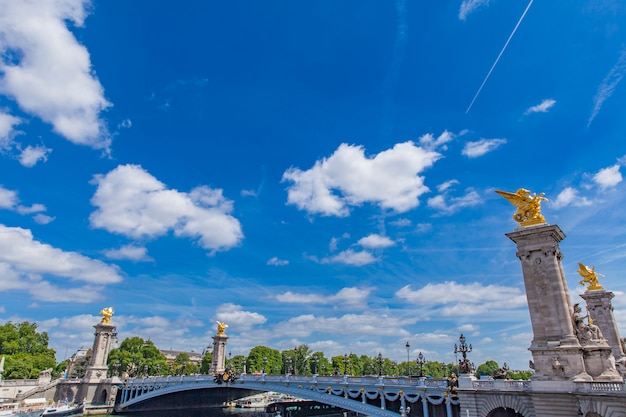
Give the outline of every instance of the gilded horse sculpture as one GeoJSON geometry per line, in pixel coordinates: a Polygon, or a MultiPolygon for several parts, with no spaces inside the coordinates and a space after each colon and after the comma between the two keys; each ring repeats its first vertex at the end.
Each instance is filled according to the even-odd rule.
{"type": "Polygon", "coordinates": [[[110,324],[112,315],[114,314],[113,307],[107,307],[105,308],[104,308],[100,311],[99,315],[103,316],[101,323],[106,324],[110,324]]]}
{"type": "Polygon", "coordinates": [[[587,290],[602,290],[603,286],[598,282],[598,277],[603,275],[595,272],[594,265],[590,268],[579,262],[579,270],[577,270],[578,274],[584,278],[578,282],[582,285],[588,284],[587,290]]]}
{"type": "Polygon", "coordinates": [[[518,208],[512,218],[519,223],[523,227],[536,225],[546,223],[544,217],[541,213],[541,201],[548,201],[548,199],[544,197],[544,193],[536,194],[531,195],[530,191],[523,188],[520,188],[514,193],[496,190],[496,193],[505,198],[513,205],[518,208]]]}

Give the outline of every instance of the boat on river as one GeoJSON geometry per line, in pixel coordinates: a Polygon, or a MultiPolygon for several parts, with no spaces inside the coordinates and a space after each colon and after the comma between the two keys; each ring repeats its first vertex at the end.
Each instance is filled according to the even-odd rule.
{"type": "Polygon", "coordinates": [[[78,416],[82,416],[84,411],[84,403],[76,405],[68,404],[63,404],[56,406],[50,407],[46,409],[41,413],[41,417],[61,417],[78,416]]]}

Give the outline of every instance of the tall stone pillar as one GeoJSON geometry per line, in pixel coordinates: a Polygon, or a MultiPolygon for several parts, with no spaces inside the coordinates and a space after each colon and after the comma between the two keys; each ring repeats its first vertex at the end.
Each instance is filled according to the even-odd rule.
{"type": "Polygon", "coordinates": [[[96,330],[91,359],[84,378],[90,380],[99,380],[107,377],[108,368],[107,363],[108,355],[116,330],[116,326],[110,323],[99,322],[95,327],[96,330]]]}
{"type": "Polygon", "coordinates": [[[614,292],[603,290],[588,290],[580,295],[586,302],[590,317],[595,325],[597,325],[610,346],[614,358],[619,359],[625,357],[613,311],[613,307],[611,301],[614,297],[614,292]]]}
{"type": "Polygon", "coordinates": [[[506,234],[517,246],[517,255],[521,263],[531,322],[534,336],[530,348],[533,357],[535,372],[533,379],[538,380],[572,379],[577,380],[589,380],[593,379],[585,371],[581,346],[576,336],[572,319],[572,308],[567,286],[561,263],[562,255],[558,244],[566,236],[557,225],[544,225],[520,227],[514,232],[506,234]]]}
{"type": "Polygon", "coordinates": [[[225,370],[226,350],[227,341],[229,337],[225,333],[225,328],[228,327],[225,323],[218,322],[217,334],[213,336],[213,344],[212,363],[211,368],[209,372],[211,374],[221,373],[225,370]]]}

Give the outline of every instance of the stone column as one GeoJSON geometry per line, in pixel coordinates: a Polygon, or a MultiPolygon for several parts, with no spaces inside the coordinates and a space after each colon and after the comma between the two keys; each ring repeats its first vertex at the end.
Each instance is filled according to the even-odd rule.
{"type": "Polygon", "coordinates": [[[95,327],[96,331],[95,336],[90,363],[86,371],[85,378],[87,380],[98,380],[106,378],[108,369],[107,363],[108,355],[114,335],[116,330],[116,326],[110,323],[105,323],[99,322],[95,327]]]}
{"type": "Polygon", "coordinates": [[[533,357],[535,372],[533,379],[540,380],[559,379],[592,380],[585,371],[581,346],[575,334],[572,318],[572,308],[567,286],[561,263],[562,255],[558,244],[566,236],[557,225],[544,225],[520,227],[514,232],[506,234],[517,246],[517,255],[521,263],[533,333],[533,339],[529,349],[533,357]]]}
{"type": "Polygon", "coordinates": [[[213,344],[212,363],[211,368],[209,372],[211,374],[220,373],[225,370],[226,350],[227,341],[229,337],[223,333],[218,333],[213,336],[213,344]]]}
{"type": "Polygon", "coordinates": [[[613,307],[611,301],[614,297],[614,292],[603,290],[588,290],[580,295],[586,302],[589,314],[594,324],[598,326],[604,337],[607,341],[611,348],[614,358],[619,359],[625,357],[613,311],[613,307]]]}

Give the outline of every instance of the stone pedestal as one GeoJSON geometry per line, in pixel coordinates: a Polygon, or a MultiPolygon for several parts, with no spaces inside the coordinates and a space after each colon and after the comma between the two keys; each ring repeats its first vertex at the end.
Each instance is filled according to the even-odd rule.
{"type": "Polygon", "coordinates": [[[597,343],[583,346],[583,355],[585,367],[588,374],[591,375],[594,381],[603,382],[621,382],[623,381],[620,375],[615,368],[615,360],[611,352],[611,348],[605,340],[603,340],[597,343]]]}
{"type": "Polygon", "coordinates": [[[601,290],[589,290],[580,295],[586,302],[589,315],[595,325],[597,325],[611,348],[614,358],[618,359],[625,357],[613,311],[613,307],[611,301],[614,297],[614,293],[609,291],[601,290]]]}
{"type": "Polygon", "coordinates": [[[209,372],[211,374],[221,373],[225,370],[226,350],[227,341],[229,337],[222,333],[218,333],[212,337],[214,342],[213,343],[212,363],[211,368],[209,372]]]}
{"type": "Polygon", "coordinates": [[[98,381],[107,377],[108,368],[107,363],[108,355],[112,341],[116,332],[116,326],[109,323],[103,323],[102,322],[94,326],[96,330],[91,359],[85,375],[84,380],[91,381],[98,381]]]}
{"type": "Polygon", "coordinates": [[[572,309],[567,286],[561,263],[562,255],[558,244],[566,236],[557,225],[541,225],[522,228],[506,235],[517,244],[517,255],[521,263],[534,338],[529,349],[533,356],[535,371],[533,378],[538,380],[563,379],[590,380],[591,378],[585,371],[581,346],[575,334],[572,319],[572,309]]]}

